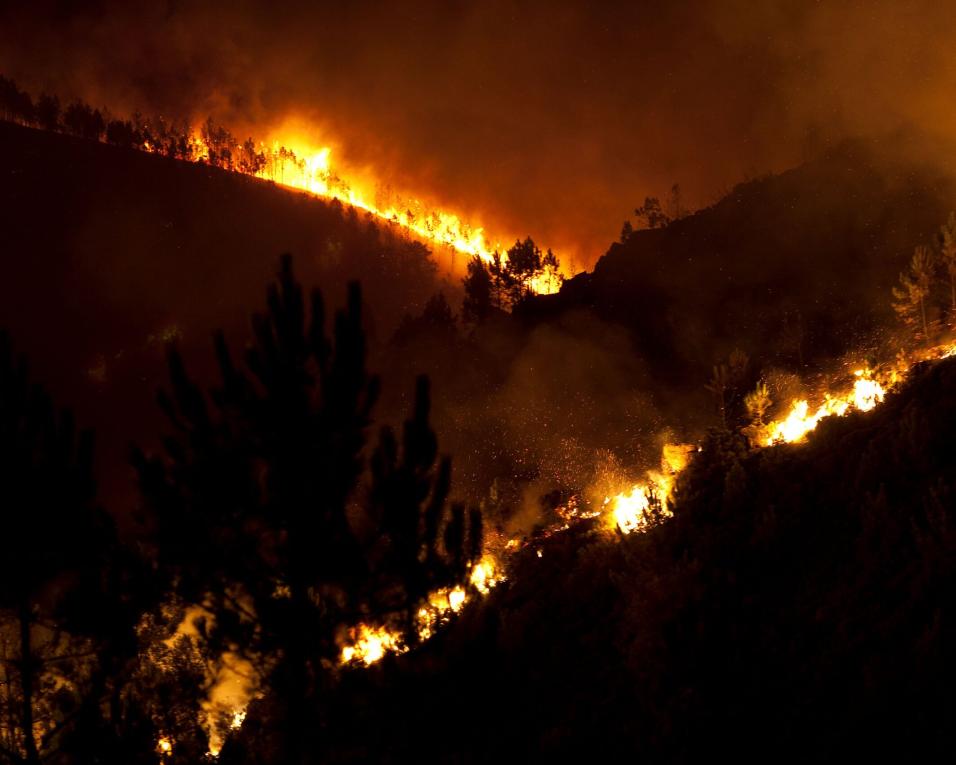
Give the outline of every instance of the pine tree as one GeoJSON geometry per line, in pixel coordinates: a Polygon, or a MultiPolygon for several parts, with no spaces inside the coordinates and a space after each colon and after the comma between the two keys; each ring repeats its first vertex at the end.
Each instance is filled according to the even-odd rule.
{"type": "Polygon", "coordinates": [[[742,431],[750,440],[753,445],[759,445],[764,439],[766,428],[766,415],[773,402],[767,384],[761,380],[757,384],[755,388],[744,397],[744,404],[747,412],[748,424],[742,431]]]}
{"type": "Polygon", "coordinates": [[[718,364],[713,366],[712,371],[712,375],[705,387],[714,397],[714,401],[720,417],[722,427],[726,429],[727,423],[727,395],[731,385],[731,372],[726,364],[718,364]]]}
{"type": "Polygon", "coordinates": [[[557,257],[549,247],[542,259],[542,281],[549,293],[554,292],[558,289],[563,281],[563,277],[560,270],[560,263],[557,257]]]}
{"type": "Polygon", "coordinates": [[[110,658],[122,655],[131,645],[135,616],[119,596],[115,564],[120,557],[111,520],[96,502],[92,465],[93,445],[91,432],[77,430],[69,412],[57,413],[46,391],[30,382],[25,361],[14,356],[8,337],[0,332],[0,483],[4,488],[2,523],[4,549],[0,559],[0,608],[7,613],[14,638],[11,655],[5,655],[10,683],[4,701],[16,708],[7,710],[15,732],[4,753],[11,760],[35,765],[61,748],[63,737],[77,720],[76,710],[100,706],[109,682],[110,658]]]}
{"type": "Polygon", "coordinates": [[[337,661],[339,632],[359,621],[410,625],[429,587],[451,586],[464,580],[465,562],[475,555],[480,528],[475,518],[468,534],[462,509],[447,513],[448,463],[437,463],[437,442],[428,425],[428,385],[419,382],[413,417],[406,426],[401,450],[391,431],[384,431],[372,465],[371,501],[362,508],[353,504],[365,467],[363,456],[379,381],[367,371],[359,287],[351,285],[346,308],[336,315],[332,337],[327,335],[321,294],[314,290],[308,308],[287,256],[268,295],[268,313],[253,318],[254,340],[242,366],[235,363],[221,334],[215,342],[222,383],[207,396],[188,377],[179,354],[170,351],[171,394],[161,394],[160,403],[174,428],[161,457],[148,458],[139,450],[133,453],[144,497],[160,525],[160,560],[184,602],[202,603],[210,614],[203,636],[214,650],[242,652],[268,677],[275,697],[284,701],[287,717],[286,763],[302,761],[310,730],[305,711],[327,665],[337,661]]]}
{"type": "Polygon", "coordinates": [[[896,299],[893,307],[905,325],[911,328],[917,336],[926,341],[929,337],[929,324],[927,318],[926,304],[931,289],[934,265],[932,254],[928,247],[918,245],[907,269],[900,274],[900,286],[893,289],[893,295],[896,299]]]}
{"type": "Polygon", "coordinates": [[[956,213],[951,212],[945,224],[941,227],[939,235],[940,253],[940,263],[944,269],[949,282],[950,297],[949,321],[951,326],[956,325],[956,213]]]}
{"type": "Polygon", "coordinates": [[[465,294],[462,306],[462,317],[464,321],[475,324],[483,323],[490,314],[492,307],[492,301],[493,283],[488,268],[480,257],[474,256],[468,264],[466,277],[462,280],[465,294]]]}
{"type": "Polygon", "coordinates": [[[633,234],[634,232],[633,224],[629,220],[625,220],[623,223],[620,236],[620,242],[623,244],[627,242],[633,234]]]}
{"type": "Polygon", "coordinates": [[[638,219],[643,221],[647,229],[654,229],[666,227],[671,221],[671,219],[664,210],[658,197],[646,197],[643,205],[635,210],[635,214],[638,219]]]}
{"type": "Polygon", "coordinates": [[[542,275],[544,268],[543,255],[529,235],[524,241],[519,240],[506,252],[505,270],[506,290],[511,306],[516,305],[533,293],[533,285],[536,279],[542,275]]]}
{"type": "Polygon", "coordinates": [[[492,259],[489,265],[489,273],[491,280],[491,287],[493,303],[494,307],[500,310],[504,308],[509,278],[505,262],[500,252],[496,249],[492,255],[492,259]]]}

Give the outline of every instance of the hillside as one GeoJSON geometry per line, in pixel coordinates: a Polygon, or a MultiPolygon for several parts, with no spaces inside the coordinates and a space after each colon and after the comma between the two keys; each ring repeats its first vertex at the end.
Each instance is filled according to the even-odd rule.
{"type": "MultiPolygon", "coordinates": [[[[770,367],[808,378],[837,364],[844,354],[893,349],[888,292],[913,245],[931,239],[954,199],[952,183],[915,162],[888,163],[858,143],[784,174],[743,185],[709,209],[611,247],[592,273],[576,277],[556,296],[533,298],[512,316],[498,313],[478,328],[462,328],[447,304],[420,305],[440,286],[423,251],[334,205],[214,169],[0,124],[0,188],[8,277],[0,285],[0,319],[57,399],[98,431],[102,498],[111,509],[136,507],[126,452],[130,439],[150,448],[168,427],[151,401],[164,378],[163,346],[175,338],[197,377],[210,378],[209,335],[223,326],[237,349],[282,250],[295,251],[297,275],[338,303],[347,278],[361,277],[370,308],[364,320],[387,386],[375,423],[406,409],[413,375],[432,374],[437,442],[453,459],[452,491],[483,509],[487,533],[528,543],[510,561],[508,580],[419,649],[360,671],[329,673],[309,744],[329,762],[488,762],[621,756],[662,761],[695,761],[728,751],[740,758],[841,760],[900,753],[939,754],[951,745],[953,623],[945,604],[954,584],[952,518],[956,359],[916,369],[906,387],[873,412],[824,422],[806,445],[750,451],[730,416],[721,431],[704,383],[713,364],[740,346],[752,359],[741,391],[770,367]],[[701,442],[701,450],[679,480],[671,520],[623,539],[586,521],[549,537],[541,533],[558,504],[615,468],[620,480],[658,461],[663,439],[701,442]],[[420,314],[391,331],[405,312],[420,314]]],[[[256,701],[221,763],[243,761],[235,749],[268,747],[283,723],[268,695],[256,701]]]]}
{"type": "Polygon", "coordinates": [[[673,518],[643,534],[614,539],[583,526],[529,546],[514,562],[511,579],[443,636],[414,654],[347,676],[329,702],[328,762],[484,762],[616,758],[668,763],[730,757],[738,761],[844,761],[934,758],[952,750],[956,661],[951,598],[954,582],[953,498],[956,455],[950,444],[956,423],[956,358],[918,368],[905,388],[872,413],[827,421],[806,444],[749,452],[737,436],[713,434],[681,480],[673,518]]]}
{"type": "Polygon", "coordinates": [[[592,271],[567,281],[559,295],[541,298],[527,310],[532,317],[546,317],[584,310],[630,330],[636,351],[652,360],[657,374],[669,384],[683,385],[706,378],[711,366],[738,347],[765,365],[779,365],[802,372],[823,368],[848,351],[873,350],[886,340],[886,329],[895,324],[890,291],[917,244],[933,244],[937,231],[956,202],[956,183],[935,164],[913,153],[913,139],[901,136],[885,142],[849,141],[819,158],[789,171],[741,184],[717,203],[659,229],[635,231],[625,242],[613,244],[592,271]]]}
{"type": "Polygon", "coordinates": [[[165,379],[164,344],[174,337],[199,370],[208,368],[211,332],[221,327],[241,345],[247,339],[249,313],[261,304],[263,287],[273,277],[280,252],[291,252],[306,284],[320,286],[331,304],[341,303],[347,280],[361,277],[370,308],[365,320],[371,334],[388,336],[404,313],[418,306],[439,287],[434,268],[422,246],[394,236],[340,206],[218,169],[0,122],[0,224],[4,278],[0,280],[0,327],[9,330],[19,352],[25,353],[59,402],[75,409],[79,422],[96,427],[101,477],[107,494],[130,489],[124,458],[130,440],[152,438],[160,429],[159,411],[153,404],[156,389],[165,379]]]}
{"type": "MultiPolygon", "coordinates": [[[[791,401],[845,386],[854,368],[892,360],[908,341],[892,308],[892,289],[917,244],[931,244],[956,201],[954,179],[912,151],[913,142],[901,137],[892,142],[849,142],[805,165],[741,185],[713,205],[661,229],[637,231],[626,242],[613,244],[592,271],[571,278],[556,295],[534,297],[514,312],[465,333],[424,329],[395,350],[388,364],[407,376],[428,369],[436,386],[436,425],[456,460],[456,485],[476,486],[476,501],[484,498],[491,483],[529,518],[550,490],[577,491],[598,482],[607,471],[639,471],[659,464],[662,442],[694,441],[723,419],[711,381],[715,366],[729,364],[735,348],[743,352],[746,362],[728,372],[724,400],[728,425],[744,424],[744,398],[763,379],[772,398],[771,418],[784,417],[791,401]]],[[[387,389],[386,394],[408,390],[410,382],[387,389]]]]}

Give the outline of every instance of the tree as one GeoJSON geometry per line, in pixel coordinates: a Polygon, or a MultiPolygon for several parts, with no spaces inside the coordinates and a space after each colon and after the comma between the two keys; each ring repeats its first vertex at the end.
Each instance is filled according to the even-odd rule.
{"type": "Polygon", "coordinates": [[[444,329],[449,328],[454,328],[456,322],[456,318],[451,309],[443,292],[439,291],[432,296],[426,303],[422,314],[422,318],[425,323],[435,327],[444,329]]]}
{"type": "Polygon", "coordinates": [[[906,326],[911,328],[917,336],[927,341],[929,337],[929,327],[926,310],[926,302],[930,293],[934,265],[931,251],[926,246],[917,246],[907,269],[900,274],[900,286],[893,288],[893,295],[896,299],[893,308],[906,326]]]}
{"type": "Polygon", "coordinates": [[[106,142],[126,148],[134,148],[141,142],[137,140],[134,126],[132,122],[128,120],[110,120],[106,127],[106,142]]]}
{"type": "Polygon", "coordinates": [[[488,266],[489,274],[491,281],[491,290],[493,305],[499,310],[503,308],[506,298],[506,292],[508,280],[508,275],[505,263],[500,252],[496,249],[492,255],[492,259],[488,266]]]}
{"type": "Polygon", "coordinates": [[[221,334],[214,343],[222,382],[207,398],[187,375],[180,356],[172,349],[169,358],[171,393],[162,393],[159,401],[175,431],[165,441],[164,456],[148,458],[138,449],[132,454],[146,505],[155,513],[160,531],[160,561],[184,602],[200,604],[210,614],[200,630],[205,641],[217,651],[241,652],[255,664],[287,712],[284,762],[301,762],[310,728],[305,711],[327,665],[338,661],[340,632],[360,621],[401,626],[409,643],[417,638],[410,625],[429,589],[463,583],[468,563],[480,549],[480,520],[473,515],[469,524],[461,507],[446,509],[450,465],[437,459],[437,441],[428,424],[428,383],[418,382],[413,415],[405,427],[401,447],[391,431],[384,430],[372,461],[368,504],[356,506],[356,491],[365,472],[363,456],[379,381],[367,371],[359,286],[351,284],[346,307],[335,316],[333,337],[326,335],[324,303],[318,290],[312,293],[308,312],[289,257],[283,257],[277,283],[268,290],[268,313],[253,318],[254,339],[242,366],[236,365],[221,334]]]}
{"type": "Polygon", "coordinates": [[[519,240],[507,251],[504,269],[505,285],[510,304],[514,306],[533,293],[533,285],[536,279],[541,276],[544,270],[543,255],[529,235],[524,241],[519,240]]]}
{"type": "Polygon", "coordinates": [[[228,169],[232,169],[237,146],[236,140],[227,129],[216,125],[210,117],[201,128],[201,136],[208,150],[207,160],[208,164],[228,169]]]}
{"type": "Polygon", "coordinates": [[[549,293],[557,291],[563,281],[563,277],[560,270],[560,263],[557,257],[549,247],[542,259],[542,272],[540,280],[544,289],[549,293]]]}
{"type": "Polygon", "coordinates": [[[244,173],[253,175],[257,174],[265,167],[266,161],[264,154],[256,150],[255,144],[251,138],[247,138],[238,148],[237,168],[244,173]]]}
{"type": "Polygon", "coordinates": [[[464,321],[476,324],[482,324],[489,316],[492,308],[492,295],[493,287],[491,275],[484,261],[478,256],[474,256],[468,264],[467,273],[463,281],[465,295],[462,306],[462,317],[464,321]]]}
{"type": "Polygon", "coordinates": [[[720,415],[722,427],[726,428],[727,424],[727,395],[731,385],[731,374],[727,364],[718,364],[713,366],[711,378],[704,387],[713,395],[716,408],[720,415]]]}
{"type": "Polygon", "coordinates": [[[659,197],[646,197],[643,205],[635,210],[635,214],[638,219],[644,221],[646,228],[651,229],[663,228],[671,222],[671,219],[663,209],[659,197]]]}
{"type": "Polygon", "coordinates": [[[406,313],[395,332],[391,341],[399,345],[405,344],[415,337],[429,336],[429,343],[439,343],[443,345],[451,345],[457,337],[457,321],[443,293],[439,291],[429,298],[425,305],[421,314],[413,315],[406,313]]]}
{"type": "Polygon", "coordinates": [[[131,647],[136,616],[121,596],[115,561],[121,558],[110,518],[96,502],[92,465],[93,443],[90,431],[78,432],[68,411],[57,414],[46,391],[29,381],[25,360],[14,357],[8,337],[0,333],[0,481],[4,488],[2,528],[4,548],[0,561],[0,606],[14,638],[11,655],[4,655],[10,681],[4,701],[15,706],[14,734],[4,754],[14,761],[35,765],[59,748],[65,734],[80,717],[80,712],[91,707],[99,709],[111,666],[110,659],[131,647]]]}
{"type": "Polygon", "coordinates": [[[622,226],[620,237],[620,241],[622,244],[627,242],[634,233],[634,229],[632,224],[629,220],[625,220],[622,226]]]}
{"type": "Polygon", "coordinates": [[[12,80],[0,76],[0,117],[11,121],[30,124],[34,121],[35,115],[33,103],[29,94],[20,90],[12,80]]]}
{"type": "Polygon", "coordinates": [[[60,129],[60,103],[57,97],[49,95],[44,93],[40,95],[36,103],[35,112],[36,120],[39,126],[44,129],[50,131],[55,131],[60,129]]]}
{"type": "Polygon", "coordinates": [[[944,269],[948,278],[950,291],[950,299],[949,320],[951,326],[956,324],[956,213],[951,212],[946,222],[941,228],[939,234],[940,256],[940,262],[944,269]]]}
{"type": "Polygon", "coordinates": [[[76,101],[67,107],[63,115],[63,124],[67,131],[74,135],[90,140],[99,140],[105,131],[106,125],[101,113],[98,109],[94,109],[84,102],[76,101]]]}
{"type": "Polygon", "coordinates": [[[679,184],[675,183],[671,188],[669,194],[668,214],[671,221],[680,220],[686,213],[683,204],[683,195],[679,184]]]}
{"type": "Polygon", "coordinates": [[[748,419],[748,425],[744,428],[743,433],[748,436],[752,444],[757,445],[762,442],[766,427],[766,415],[773,402],[768,388],[765,382],[761,380],[757,384],[755,388],[745,396],[744,401],[748,419]]]}

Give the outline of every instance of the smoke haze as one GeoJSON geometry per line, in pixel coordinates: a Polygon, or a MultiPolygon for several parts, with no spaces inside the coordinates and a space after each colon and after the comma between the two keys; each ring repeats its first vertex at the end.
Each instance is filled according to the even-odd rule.
{"type": "Polygon", "coordinates": [[[662,195],[677,181],[690,208],[705,204],[748,174],[783,169],[844,135],[879,134],[910,124],[948,135],[956,121],[951,96],[956,80],[956,63],[948,53],[956,28],[956,9],[923,2],[754,4],[749,2],[629,3],[372,3],[156,2],[143,7],[105,0],[97,3],[39,2],[0,11],[0,69],[31,89],[78,96],[122,110],[217,118],[239,132],[265,133],[290,116],[306,122],[352,166],[372,165],[381,179],[409,192],[427,194],[486,225],[492,234],[529,234],[589,267],[617,235],[622,220],[647,194],[662,195]]]}

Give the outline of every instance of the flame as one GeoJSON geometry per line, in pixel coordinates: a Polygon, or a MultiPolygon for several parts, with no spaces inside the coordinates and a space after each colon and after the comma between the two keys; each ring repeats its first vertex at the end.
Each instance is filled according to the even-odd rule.
{"type": "Polygon", "coordinates": [[[873,377],[873,372],[868,369],[859,369],[854,372],[856,379],[852,388],[837,395],[826,393],[823,401],[812,413],[807,399],[800,399],[793,402],[786,417],[768,424],[765,445],[769,446],[778,443],[791,443],[800,441],[825,418],[831,416],[844,416],[851,411],[869,411],[884,399],[886,392],[884,386],[873,377]]]}
{"type": "MultiPolygon", "coordinates": [[[[261,143],[254,147],[260,160],[254,164],[231,163],[231,170],[274,182],[280,185],[344,203],[404,229],[424,241],[491,262],[495,252],[504,250],[500,241],[487,238],[483,227],[469,224],[458,215],[417,198],[384,191],[381,183],[369,178],[344,178],[332,167],[332,146],[316,146],[307,140],[285,135],[281,141],[275,137],[269,144],[261,143]]],[[[210,146],[201,133],[192,133],[189,142],[189,161],[208,162],[211,156],[210,146]]],[[[533,280],[531,287],[537,294],[552,294],[560,288],[561,275],[547,274],[533,280]]],[[[147,141],[142,144],[143,150],[152,153],[158,150],[147,141]]]]}
{"type": "Polygon", "coordinates": [[[885,389],[875,380],[870,377],[870,373],[866,370],[858,370],[854,373],[858,379],[854,382],[853,397],[853,406],[860,411],[868,411],[872,409],[879,403],[883,401],[886,393],[885,389]]]}
{"type": "Polygon", "coordinates": [[[616,529],[625,534],[646,529],[653,523],[652,506],[658,504],[661,517],[668,517],[673,514],[670,508],[673,488],[677,477],[686,466],[692,452],[697,448],[690,444],[668,444],[663,445],[660,471],[648,471],[645,481],[634,484],[628,490],[604,498],[604,506],[609,507],[608,522],[611,528],[616,529]]]}
{"type": "Polygon", "coordinates": [[[624,533],[630,533],[647,525],[647,512],[650,508],[651,490],[647,485],[636,485],[627,493],[621,493],[609,500],[612,507],[612,518],[614,525],[624,533]]]}
{"type": "Polygon", "coordinates": [[[360,624],[350,631],[351,644],[343,646],[340,659],[342,664],[361,663],[368,666],[382,659],[387,652],[404,653],[405,647],[399,634],[384,627],[371,627],[365,624],[360,624]]]}
{"type": "MultiPolygon", "coordinates": [[[[340,665],[361,664],[368,666],[379,661],[388,653],[404,653],[408,648],[400,631],[384,626],[373,626],[362,623],[347,631],[345,644],[341,648],[340,665]]],[[[436,629],[454,614],[459,612],[469,600],[469,593],[462,585],[451,588],[442,588],[432,592],[417,612],[415,626],[419,639],[425,641],[435,634],[436,629]]],[[[496,559],[487,552],[472,569],[468,579],[469,583],[479,595],[485,596],[504,578],[496,559]]]]}
{"type": "Polygon", "coordinates": [[[480,594],[485,595],[504,578],[503,577],[493,556],[486,553],[479,562],[472,570],[470,577],[470,582],[480,594]]]}
{"type": "MultiPolygon", "coordinates": [[[[207,666],[209,687],[206,697],[200,702],[201,710],[200,723],[208,737],[208,753],[214,757],[218,756],[224,742],[222,734],[217,722],[228,718],[230,730],[240,729],[245,719],[247,706],[257,693],[254,670],[249,661],[236,654],[227,651],[221,655],[219,661],[212,662],[207,666]]],[[[199,636],[196,621],[200,616],[209,620],[213,616],[201,606],[192,606],[186,610],[173,635],[162,642],[171,647],[183,636],[194,642],[199,636]]],[[[171,747],[173,742],[163,738],[171,747]]]]}
{"type": "Polygon", "coordinates": [[[173,752],[173,742],[167,737],[162,735],[157,742],[157,752],[163,760],[173,752]]]}

